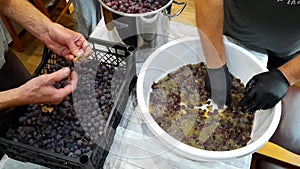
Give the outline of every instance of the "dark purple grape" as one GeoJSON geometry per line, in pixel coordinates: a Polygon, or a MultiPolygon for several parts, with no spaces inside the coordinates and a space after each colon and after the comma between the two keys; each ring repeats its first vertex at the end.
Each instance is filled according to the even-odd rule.
{"type": "Polygon", "coordinates": [[[22,123],[26,122],[27,118],[26,116],[22,116],[19,118],[19,122],[22,123]]]}
{"type": "Polygon", "coordinates": [[[82,153],[80,149],[78,149],[74,151],[74,155],[78,157],[78,155],[79,157],[82,153]]]}
{"type": "MultiPolygon", "coordinates": [[[[28,106],[27,111],[24,115],[19,117],[20,126],[15,129],[9,129],[6,134],[9,139],[57,153],[61,153],[67,156],[74,157],[78,157],[84,153],[91,151],[95,144],[91,139],[98,139],[98,132],[103,130],[111,110],[114,104],[112,100],[111,87],[114,72],[114,68],[103,64],[101,64],[97,67],[89,65],[89,63],[80,63],[76,71],[83,76],[79,76],[81,85],[86,87],[76,89],[83,93],[79,98],[75,98],[74,103],[78,104],[79,108],[75,112],[74,108],[72,95],[67,96],[62,103],[55,105],[46,105],[54,108],[49,112],[43,112],[41,106],[36,105],[28,106]],[[96,92],[92,93],[86,89],[94,87],[96,92]],[[96,80],[95,77],[90,75],[97,71],[96,80]],[[96,98],[93,98],[95,93],[96,98]]],[[[48,73],[51,73],[67,66],[72,67],[72,63],[59,58],[55,66],[51,66],[48,73]]],[[[57,88],[61,88],[68,84],[68,80],[66,80],[53,84],[57,88]]],[[[124,7],[131,2],[128,1],[123,1],[117,5],[123,4],[124,7]]],[[[112,3],[114,6],[118,3],[112,3]]],[[[114,88],[116,88],[116,84],[114,84],[114,88]]]]}
{"type": "Polygon", "coordinates": [[[112,8],[111,9],[123,12],[130,13],[142,13],[154,11],[159,9],[163,6],[162,5],[159,1],[147,0],[149,1],[132,0],[128,1],[129,0],[113,0],[109,1],[104,1],[108,7],[112,8]]]}

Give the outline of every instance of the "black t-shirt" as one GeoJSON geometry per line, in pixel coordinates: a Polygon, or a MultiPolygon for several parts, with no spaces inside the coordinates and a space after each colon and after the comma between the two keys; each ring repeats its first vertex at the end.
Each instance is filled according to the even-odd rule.
{"type": "Polygon", "coordinates": [[[224,33],[240,41],[241,43],[266,49],[276,53],[277,56],[282,57],[288,57],[300,51],[300,0],[224,0],[224,33]]]}

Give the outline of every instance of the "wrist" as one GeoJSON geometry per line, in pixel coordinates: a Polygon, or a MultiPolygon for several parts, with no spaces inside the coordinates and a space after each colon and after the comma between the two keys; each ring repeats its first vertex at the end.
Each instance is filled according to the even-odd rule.
{"type": "Polygon", "coordinates": [[[290,77],[288,73],[283,67],[279,67],[277,70],[281,73],[281,75],[287,82],[289,86],[293,85],[295,82],[295,80],[291,77],[290,77]]]}
{"type": "Polygon", "coordinates": [[[50,22],[48,22],[45,27],[44,25],[40,30],[36,36],[39,39],[45,44],[48,45],[50,41],[51,42],[52,40],[51,39],[52,29],[55,29],[56,26],[57,28],[56,23],[50,22]]]}
{"type": "Polygon", "coordinates": [[[222,79],[224,76],[227,83],[229,83],[231,82],[231,75],[228,69],[227,64],[224,64],[224,65],[218,68],[213,68],[215,69],[210,68],[206,68],[207,72],[208,77],[209,76],[212,76],[214,78],[222,79]]]}
{"type": "Polygon", "coordinates": [[[279,69],[275,69],[275,71],[277,71],[279,75],[282,79],[283,80],[285,81],[288,86],[292,85],[288,78],[287,77],[285,73],[278,68],[279,69]]]}
{"type": "Polygon", "coordinates": [[[228,70],[227,63],[225,62],[226,63],[213,67],[209,67],[207,64],[207,70],[226,70],[224,69],[228,70]]]}
{"type": "Polygon", "coordinates": [[[226,61],[217,61],[219,62],[210,63],[212,62],[208,63],[207,64],[207,68],[212,69],[218,69],[224,67],[226,65],[226,61]]]}

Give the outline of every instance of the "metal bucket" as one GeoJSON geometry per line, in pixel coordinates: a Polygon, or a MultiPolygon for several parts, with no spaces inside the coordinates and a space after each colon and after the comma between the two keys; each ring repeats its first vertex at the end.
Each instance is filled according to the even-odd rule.
{"type": "Polygon", "coordinates": [[[99,0],[101,4],[104,18],[105,24],[108,30],[115,30],[115,35],[127,45],[133,46],[137,48],[149,48],[162,45],[167,42],[167,38],[168,34],[170,18],[180,15],[186,6],[186,2],[178,2],[171,0],[157,0],[162,4],[161,8],[151,12],[134,14],[130,13],[124,13],[113,9],[109,7],[101,0],[99,0]],[[172,4],[182,5],[182,8],[176,13],[171,16],[171,8],[172,4]]]}

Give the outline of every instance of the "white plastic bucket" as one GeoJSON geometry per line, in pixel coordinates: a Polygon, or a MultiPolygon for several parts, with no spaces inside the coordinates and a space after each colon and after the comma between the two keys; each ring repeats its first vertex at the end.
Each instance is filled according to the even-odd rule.
{"type": "MultiPolygon", "coordinates": [[[[252,137],[247,146],[238,149],[227,151],[209,151],[196,148],[185,144],[175,139],[165,132],[155,121],[149,112],[148,107],[149,98],[151,90],[151,85],[169,73],[189,63],[198,63],[202,61],[205,62],[200,40],[197,36],[192,38],[186,38],[170,42],[164,45],[152,53],[145,62],[142,67],[139,74],[137,84],[137,98],[142,114],[142,116],[146,124],[159,140],[166,145],[166,149],[169,149],[189,159],[200,161],[225,160],[245,156],[251,154],[263,146],[271,137],[275,131],[279,123],[281,114],[281,101],[274,107],[270,109],[262,111],[257,111],[255,115],[254,124],[252,131],[252,137]]],[[[267,70],[255,57],[255,56],[246,50],[230,42],[224,42],[226,52],[228,68],[231,73],[238,78],[240,78],[245,85],[250,80],[253,75],[267,70]]]]}

